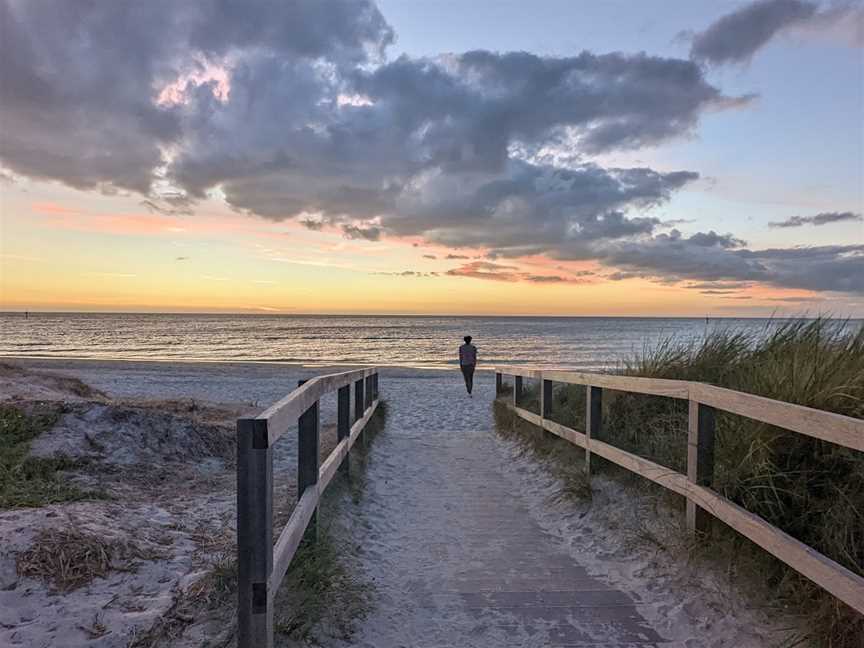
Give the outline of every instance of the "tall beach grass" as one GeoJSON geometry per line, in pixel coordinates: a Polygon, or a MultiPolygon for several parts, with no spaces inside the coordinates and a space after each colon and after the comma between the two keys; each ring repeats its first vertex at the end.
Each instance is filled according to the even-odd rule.
{"type": "MultiPolygon", "coordinates": [[[[717,411],[714,490],[858,574],[864,575],[864,454],[852,450],[735,415],[717,411]]],[[[771,322],[760,332],[720,329],[709,331],[704,337],[692,340],[668,339],[643,351],[617,368],[616,374],[697,381],[864,419],[864,329],[856,323],[820,318],[771,322]]],[[[802,644],[835,648],[861,648],[864,644],[864,618],[780,562],[715,521],[713,543],[734,544],[737,556],[769,583],[780,599],[807,617],[808,632],[800,638],[802,644]]],[[[686,474],[687,403],[679,400],[604,390],[602,440],[686,474]]],[[[553,419],[576,429],[584,429],[585,388],[562,384],[553,391],[553,419]]],[[[623,474],[621,469],[601,461],[601,469],[623,474]]],[[[532,408],[532,394],[526,394],[526,407],[532,408]]]]}

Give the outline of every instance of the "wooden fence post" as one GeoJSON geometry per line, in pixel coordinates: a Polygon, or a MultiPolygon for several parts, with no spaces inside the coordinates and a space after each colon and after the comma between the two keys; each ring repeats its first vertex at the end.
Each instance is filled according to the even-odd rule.
{"type": "MultiPolygon", "coordinates": [[[[338,389],[337,396],[337,442],[340,442],[349,436],[351,424],[350,417],[350,385],[346,385],[338,389]]],[[[349,449],[340,465],[340,470],[343,474],[348,475],[350,468],[350,449],[349,449]]]]}
{"type": "Polygon", "coordinates": [[[372,375],[365,377],[365,399],[364,416],[366,410],[370,407],[373,401],[373,386],[372,375]]]}
{"type": "Polygon", "coordinates": [[[355,382],[354,417],[355,422],[361,419],[363,416],[365,408],[364,385],[364,380],[361,378],[355,382]]]}
{"type": "Polygon", "coordinates": [[[496,376],[495,389],[495,396],[498,397],[502,393],[503,387],[503,378],[502,373],[496,371],[495,378],[496,376]]]}
{"type": "Polygon", "coordinates": [[[552,381],[544,380],[541,373],[541,384],[540,413],[542,418],[547,419],[551,419],[552,403],[552,381]]]}
{"type": "Polygon", "coordinates": [[[272,451],[269,444],[267,420],[239,419],[237,423],[237,517],[238,585],[238,648],[273,648],[273,593],[269,587],[273,563],[272,507],[273,493],[272,470],[272,451]]]}
{"type": "Polygon", "coordinates": [[[586,420],[585,424],[586,444],[586,452],[585,457],[586,471],[590,477],[591,471],[591,457],[590,446],[591,438],[599,437],[602,423],[602,388],[586,385],[586,420]]]}
{"type": "MultiPolygon", "coordinates": [[[[319,401],[317,401],[301,415],[298,421],[298,479],[297,496],[299,501],[307,487],[317,485],[319,473],[319,431],[320,427],[319,414],[319,401]]],[[[318,537],[318,510],[316,506],[304,535],[304,542],[316,542],[318,537]]],[[[299,381],[301,385],[306,381],[299,381]]]]}
{"type": "MultiPolygon", "coordinates": [[[[714,450],[716,418],[714,408],[701,404],[693,400],[689,400],[688,433],[687,476],[691,483],[702,486],[710,487],[713,483],[714,461],[714,450]]],[[[712,516],[689,499],[686,503],[686,521],[688,531],[692,534],[700,533],[707,534],[710,530],[712,516]]]]}
{"type": "Polygon", "coordinates": [[[523,383],[523,377],[518,375],[514,375],[513,405],[517,408],[522,395],[523,383]]]}
{"type": "MultiPolygon", "coordinates": [[[[354,418],[355,422],[363,418],[365,409],[364,380],[361,376],[360,380],[355,381],[354,388],[354,418]]],[[[360,438],[365,441],[365,431],[361,431],[360,438]]]]}

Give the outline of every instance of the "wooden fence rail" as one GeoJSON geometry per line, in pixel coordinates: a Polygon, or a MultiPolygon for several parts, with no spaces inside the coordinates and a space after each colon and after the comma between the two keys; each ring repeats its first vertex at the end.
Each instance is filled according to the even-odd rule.
{"type": "Polygon", "coordinates": [[[317,538],[317,509],[320,497],[338,470],[348,472],[348,453],[378,407],[378,372],[376,367],[320,376],[301,382],[297,389],[256,417],[239,419],[237,423],[237,535],[238,569],[238,647],[243,648],[273,648],[273,603],[276,593],[303,538],[313,541],[317,538]],[[273,445],[290,427],[295,420],[298,424],[298,501],[274,546],[273,541],[273,445]],[[323,394],[337,391],[337,446],[319,467],[319,402],[323,394]],[[353,383],[355,400],[354,421],[351,425],[350,398],[353,383]]]}
{"type": "Polygon", "coordinates": [[[706,531],[712,518],[717,518],[860,613],[864,615],[864,578],[856,574],[712,490],[714,459],[715,411],[721,410],[746,417],[855,450],[864,452],[864,420],[857,419],[702,383],[500,365],[496,370],[496,396],[503,392],[503,375],[513,375],[513,402],[507,406],[520,417],[586,450],[586,469],[590,472],[590,456],[595,454],[685,497],[687,510],[687,527],[691,532],[706,531]],[[681,399],[689,401],[687,471],[685,475],[599,440],[598,436],[602,428],[602,389],[607,389],[681,399]],[[586,386],[586,429],[582,433],[551,420],[552,382],[586,386]],[[540,381],[540,415],[519,407],[523,390],[523,377],[540,381]]]}

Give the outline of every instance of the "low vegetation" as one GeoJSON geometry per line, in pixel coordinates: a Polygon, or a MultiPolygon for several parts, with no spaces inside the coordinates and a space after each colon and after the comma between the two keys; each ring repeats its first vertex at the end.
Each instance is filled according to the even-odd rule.
{"type": "Polygon", "coordinates": [[[319,645],[325,639],[349,640],[355,629],[355,623],[367,613],[370,607],[370,586],[357,574],[347,568],[334,538],[328,527],[322,527],[315,543],[302,544],[291,565],[277,595],[274,622],[275,632],[304,645],[319,645]]]}
{"type": "Polygon", "coordinates": [[[100,493],[84,491],[71,484],[61,476],[62,471],[82,468],[86,462],[65,457],[40,458],[28,456],[30,442],[55,424],[62,412],[59,405],[36,404],[29,407],[27,412],[16,406],[0,405],[0,509],[44,506],[49,504],[102,497],[100,493]]]}
{"type": "MultiPolygon", "coordinates": [[[[864,576],[864,457],[861,453],[734,415],[717,412],[714,489],[856,573],[864,576]]],[[[853,323],[819,318],[771,323],[760,333],[718,329],[693,342],[670,339],[624,363],[616,372],[636,376],[698,381],[864,419],[864,329],[853,323]]],[[[864,631],[864,619],[812,583],[718,523],[714,523],[714,550],[735,556],[769,582],[780,598],[808,616],[809,635],[800,637],[800,643],[834,648],[859,647],[864,631]]],[[[602,440],[681,472],[686,472],[687,402],[664,398],[604,390],[602,440]]],[[[574,429],[584,429],[585,387],[561,385],[554,390],[552,418],[574,429]]],[[[537,390],[525,394],[524,407],[537,410],[537,390]]],[[[623,470],[597,459],[601,469],[625,475],[623,470]]]]}
{"type": "MultiPolygon", "coordinates": [[[[326,639],[347,641],[351,639],[357,622],[365,616],[371,607],[374,594],[372,587],[361,575],[349,567],[345,552],[348,548],[339,542],[325,519],[321,518],[317,540],[313,543],[302,543],[294,558],[277,595],[274,622],[274,631],[290,641],[306,645],[319,645],[326,639]]],[[[352,503],[357,504],[362,497],[365,481],[365,465],[369,458],[370,446],[386,424],[387,406],[382,400],[352,450],[350,480],[333,482],[326,493],[347,487],[352,503]]]]}
{"type": "MultiPolygon", "coordinates": [[[[340,544],[328,524],[330,505],[325,503],[319,512],[319,533],[316,543],[302,543],[286,574],[275,601],[274,628],[278,645],[318,645],[329,639],[349,641],[357,623],[371,607],[374,593],[372,586],[350,567],[350,548],[340,544]]],[[[179,596],[170,612],[151,628],[138,634],[128,648],[153,648],[167,644],[183,636],[191,618],[231,617],[233,627],[213,638],[212,646],[233,646],[236,631],[237,579],[236,545],[233,532],[217,537],[200,537],[201,550],[208,554],[206,574],[179,596]]],[[[327,498],[343,496],[356,504],[362,497],[365,483],[364,470],[374,438],[383,429],[387,412],[386,403],[382,401],[352,449],[350,480],[337,478],[325,492],[327,498]]],[[[294,506],[278,507],[274,514],[274,544],[294,506]]],[[[279,494],[296,500],[296,494],[292,486],[279,494]]],[[[328,450],[322,442],[322,454],[329,454],[335,444],[335,436],[328,450]]]]}
{"type": "Polygon", "coordinates": [[[134,561],[140,559],[150,560],[158,557],[150,552],[144,552],[133,543],[107,539],[75,530],[43,529],[35,538],[30,548],[18,555],[16,563],[17,572],[21,575],[39,579],[49,583],[56,592],[68,592],[90,583],[94,578],[106,576],[110,571],[127,571],[134,568],[134,561]]]}

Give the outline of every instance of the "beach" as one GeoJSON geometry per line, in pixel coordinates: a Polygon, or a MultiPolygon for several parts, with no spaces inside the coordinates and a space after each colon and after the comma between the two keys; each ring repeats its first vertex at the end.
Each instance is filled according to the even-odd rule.
{"type": "MultiPolygon", "coordinates": [[[[331,370],[269,363],[180,363],[65,360],[20,360],[2,372],[2,402],[24,408],[51,402],[63,409],[56,425],[31,443],[31,455],[45,457],[64,455],[88,460],[86,467],[65,474],[79,488],[101,492],[101,498],[0,511],[0,576],[0,642],[11,645],[92,646],[211,645],[230,637],[234,598],[213,602],[207,579],[233,552],[234,507],[233,420],[254,413],[291,390],[300,379],[331,370]],[[20,574],[21,556],[56,533],[70,532],[105,539],[115,551],[103,575],[68,590],[41,578],[20,574]]],[[[592,576],[632,594],[644,619],[677,646],[768,646],[790,622],[770,610],[753,607],[708,564],[688,564],[671,538],[668,548],[633,541],[649,524],[658,538],[671,537],[662,525],[675,523],[675,513],[630,493],[622,500],[621,485],[602,477],[592,481],[593,499],[582,504],[554,498],[559,485],[540,464],[494,433],[490,406],[495,384],[491,372],[478,372],[475,397],[469,400],[456,371],[382,368],[379,386],[388,411],[385,427],[370,446],[358,499],[339,487],[327,501],[323,513],[340,545],[345,568],[369,584],[369,609],[347,640],[318,627],[323,645],[415,646],[421,633],[431,645],[458,645],[468,635],[476,646],[497,645],[495,634],[477,634],[485,621],[453,609],[451,625],[429,628],[422,609],[409,604],[414,581],[444,567],[421,556],[431,530],[449,528],[435,546],[461,546],[460,529],[446,527],[449,511],[435,504],[437,470],[482,460],[494,482],[531,511],[532,521],[550,548],[583,566],[592,576]]],[[[276,447],[274,462],[276,517],[286,516],[295,498],[296,436],[290,433],[276,447]]],[[[334,446],[335,398],[322,400],[322,456],[334,446]]]]}

